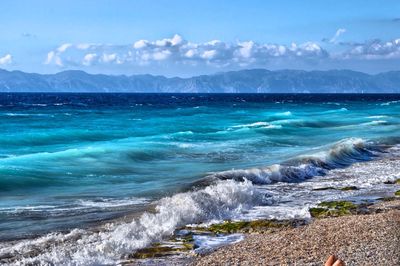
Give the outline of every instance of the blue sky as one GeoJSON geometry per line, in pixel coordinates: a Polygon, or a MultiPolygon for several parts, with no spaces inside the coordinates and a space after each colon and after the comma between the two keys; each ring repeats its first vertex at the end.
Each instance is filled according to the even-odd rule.
{"type": "Polygon", "coordinates": [[[400,70],[400,1],[390,0],[381,1],[357,0],[348,1],[312,0],[250,1],[222,1],[162,0],[154,1],[128,0],[107,1],[103,0],[69,1],[15,1],[2,0],[0,6],[3,11],[0,17],[0,68],[43,73],[52,73],[70,69],[81,69],[91,73],[126,74],[151,73],[172,76],[186,76],[247,68],[290,69],[322,70],[336,68],[352,69],[373,73],[390,70],[400,70]]]}

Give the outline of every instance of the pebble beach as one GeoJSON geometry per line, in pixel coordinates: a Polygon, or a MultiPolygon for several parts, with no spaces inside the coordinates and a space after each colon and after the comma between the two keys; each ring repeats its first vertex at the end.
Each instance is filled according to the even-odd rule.
{"type": "Polygon", "coordinates": [[[321,219],[317,219],[307,225],[265,234],[261,232],[247,235],[244,241],[231,245],[223,247],[212,253],[198,258],[191,265],[323,265],[330,254],[334,254],[341,259],[348,265],[400,265],[400,199],[391,199],[393,200],[378,203],[369,207],[370,214],[363,214],[321,219]]]}

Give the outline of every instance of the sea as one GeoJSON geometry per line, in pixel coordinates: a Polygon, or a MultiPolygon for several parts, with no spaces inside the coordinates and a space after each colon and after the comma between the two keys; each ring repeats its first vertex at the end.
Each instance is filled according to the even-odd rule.
{"type": "MultiPolygon", "coordinates": [[[[400,178],[400,170],[390,166],[391,159],[400,156],[400,94],[79,94],[1,93],[0,98],[0,260],[17,264],[70,265],[116,265],[127,255],[170,236],[180,227],[190,224],[204,224],[227,220],[280,219],[310,219],[308,209],[322,201],[343,199],[357,201],[373,200],[393,193],[394,187],[383,183],[400,178]],[[355,185],[358,190],[344,191],[324,187],[341,188],[355,185]]],[[[198,239],[197,247],[205,249],[239,239],[226,237],[218,239],[198,239]]]]}

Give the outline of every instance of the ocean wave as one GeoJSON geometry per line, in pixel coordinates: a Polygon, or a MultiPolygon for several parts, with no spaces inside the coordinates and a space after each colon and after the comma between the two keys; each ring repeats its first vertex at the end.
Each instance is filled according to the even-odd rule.
{"type": "Polygon", "coordinates": [[[360,124],[363,125],[368,125],[366,126],[372,125],[370,126],[383,125],[387,124],[389,123],[385,120],[375,120],[373,121],[360,124]]]}
{"type": "Polygon", "coordinates": [[[193,131],[187,130],[189,131],[181,131],[171,134],[174,135],[193,135],[194,134],[193,131]]]}
{"type": "Polygon", "coordinates": [[[395,100],[397,101],[391,101],[379,104],[382,106],[388,106],[394,104],[400,103],[400,100],[395,100]]]}
{"type": "Polygon", "coordinates": [[[65,202],[63,204],[51,205],[30,205],[20,206],[0,207],[0,215],[7,218],[17,216],[21,217],[48,218],[83,215],[88,213],[108,211],[119,211],[123,209],[141,206],[145,205],[149,203],[149,199],[145,198],[130,197],[130,198],[115,199],[115,198],[80,199],[75,201],[65,202]]]}
{"type": "Polygon", "coordinates": [[[2,113],[4,114],[0,114],[0,115],[8,117],[36,117],[54,117],[54,115],[50,114],[31,113],[2,113]]]}
{"type": "Polygon", "coordinates": [[[291,116],[292,114],[292,112],[290,111],[286,111],[284,112],[278,113],[275,115],[282,116],[291,116]]]}
{"type": "Polygon", "coordinates": [[[268,125],[264,127],[261,128],[268,129],[281,129],[282,127],[282,125],[276,124],[278,125],[276,125],[272,124],[268,125]]]}
{"type": "Polygon", "coordinates": [[[266,122],[254,122],[254,123],[238,125],[233,126],[229,129],[242,128],[247,128],[258,127],[267,126],[270,124],[266,122]]]}
{"type": "Polygon", "coordinates": [[[112,223],[108,224],[99,233],[76,229],[66,234],[54,233],[32,240],[26,240],[0,247],[0,258],[6,255],[17,259],[11,263],[19,265],[32,264],[84,265],[114,264],[124,256],[148,245],[153,242],[162,240],[164,236],[172,235],[179,226],[211,220],[231,219],[256,205],[267,204],[266,198],[249,181],[237,182],[230,180],[225,180],[195,191],[180,193],[170,197],[163,198],[157,202],[154,213],[146,212],[139,218],[129,223],[116,224],[112,223]]]}
{"type": "Polygon", "coordinates": [[[374,119],[379,119],[386,118],[389,116],[385,115],[376,115],[372,116],[368,116],[367,118],[374,119]]]}
{"type": "Polygon", "coordinates": [[[281,129],[282,127],[282,125],[278,123],[272,122],[274,123],[262,122],[254,122],[254,123],[238,125],[230,127],[227,131],[221,131],[219,132],[224,132],[226,133],[230,131],[236,131],[245,130],[253,128],[260,129],[281,129]]]}
{"type": "Polygon", "coordinates": [[[215,173],[207,177],[211,179],[223,179],[221,180],[231,179],[240,181],[245,180],[249,180],[256,184],[268,184],[276,182],[296,182],[310,178],[319,175],[325,175],[328,170],[344,167],[356,162],[369,160],[377,156],[380,151],[376,145],[359,138],[351,138],[337,142],[327,150],[323,150],[314,154],[300,156],[280,164],[276,164],[262,168],[243,169],[223,171],[215,173]]]}
{"type": "MultiPolygon", "coordinates": [[[[318,175],[324,175],[330,170],[337,168],[342,168],[356,162],[368,160],[380,155],[386,147],[377,142],[368,141],[358,138],[351,138],[340,141],[329,147],[321,147],[318,152],[307,155],[300,156],[285,162],[262,168],[226,171],[215,173],[207,177],[208,182],[200,186],[193,186],[192,190],[167,197],[153,203],[154,211],[145,213],[129,222],[117,222],[107,224],[101,228],[93,231],[76,229],[68,233],[52,233],[33,240],[25,240],[0,246],[0,257],[9,257],[14,259],[8,261],[18,265],[33,264],[82,265],[116,264],[127,255],[173,234],[177,228],[190,224],[240,218],[245,213],[250,213],[256,207],[271,205],[274,199],[257,185],[262,184],[268,184],[276,182],[297,182],[318,175]]],[[[101,206],[108,207],[109,201],[100,199],[100,205],[98,201],[80,201],[81,206],[96,207],[101,206]]],[[[128,202],[121,202],[122,206],[128,202]]]]}
{"type": "Polygon", "coordinates": [[[114,199],[106,198],[100,198],[92,200],[88,200],[80,199],[75,203],[79,206],[93,208],[98,208],[102,209],[107,208],[113,208],[127,206],[135,205],[144,204],[149,202],[149,200],[145,198],[138,198],[135,197],[131,198],[114,199]]]}
{"type": "Polygon", "coordinates": [[[343,112],[348,111],[348,109],[344,107],[343,108],[330,110],[322,112],[319,113],[326,114],[327,114],[339,112],[343,112]]]}
{"type": "Polygon", "coordinates": [[[24,103],[21,105],[28,106],[35,106],[44,107],[48,106],[48,104],[42,103],[35,103],[27,104],[29,103],[24,103]]]}

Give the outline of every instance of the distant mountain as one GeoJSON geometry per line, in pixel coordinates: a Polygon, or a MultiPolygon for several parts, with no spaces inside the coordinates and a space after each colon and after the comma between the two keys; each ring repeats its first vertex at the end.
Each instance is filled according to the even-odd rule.
{"type": "Polygon", "coordinates": [[[149,92],[170,93],[174,92],[185,93],[363,93],[400,93],[400,71],[387,72],[373,75],[347,70],[313,71],[287,70],[271,71],[263,69],[244,70],[219,73],[211,75],[204,75],[187,78],[167,78],[162,76],[144,75],[135,75],[129,76],[123,75],[115,76],[98,74],[94,75],[81,71],[64,71],[56,74],[46,75],[27,73],[19,71],[8,71],[0,69],[0,92],[149,92]]]}

